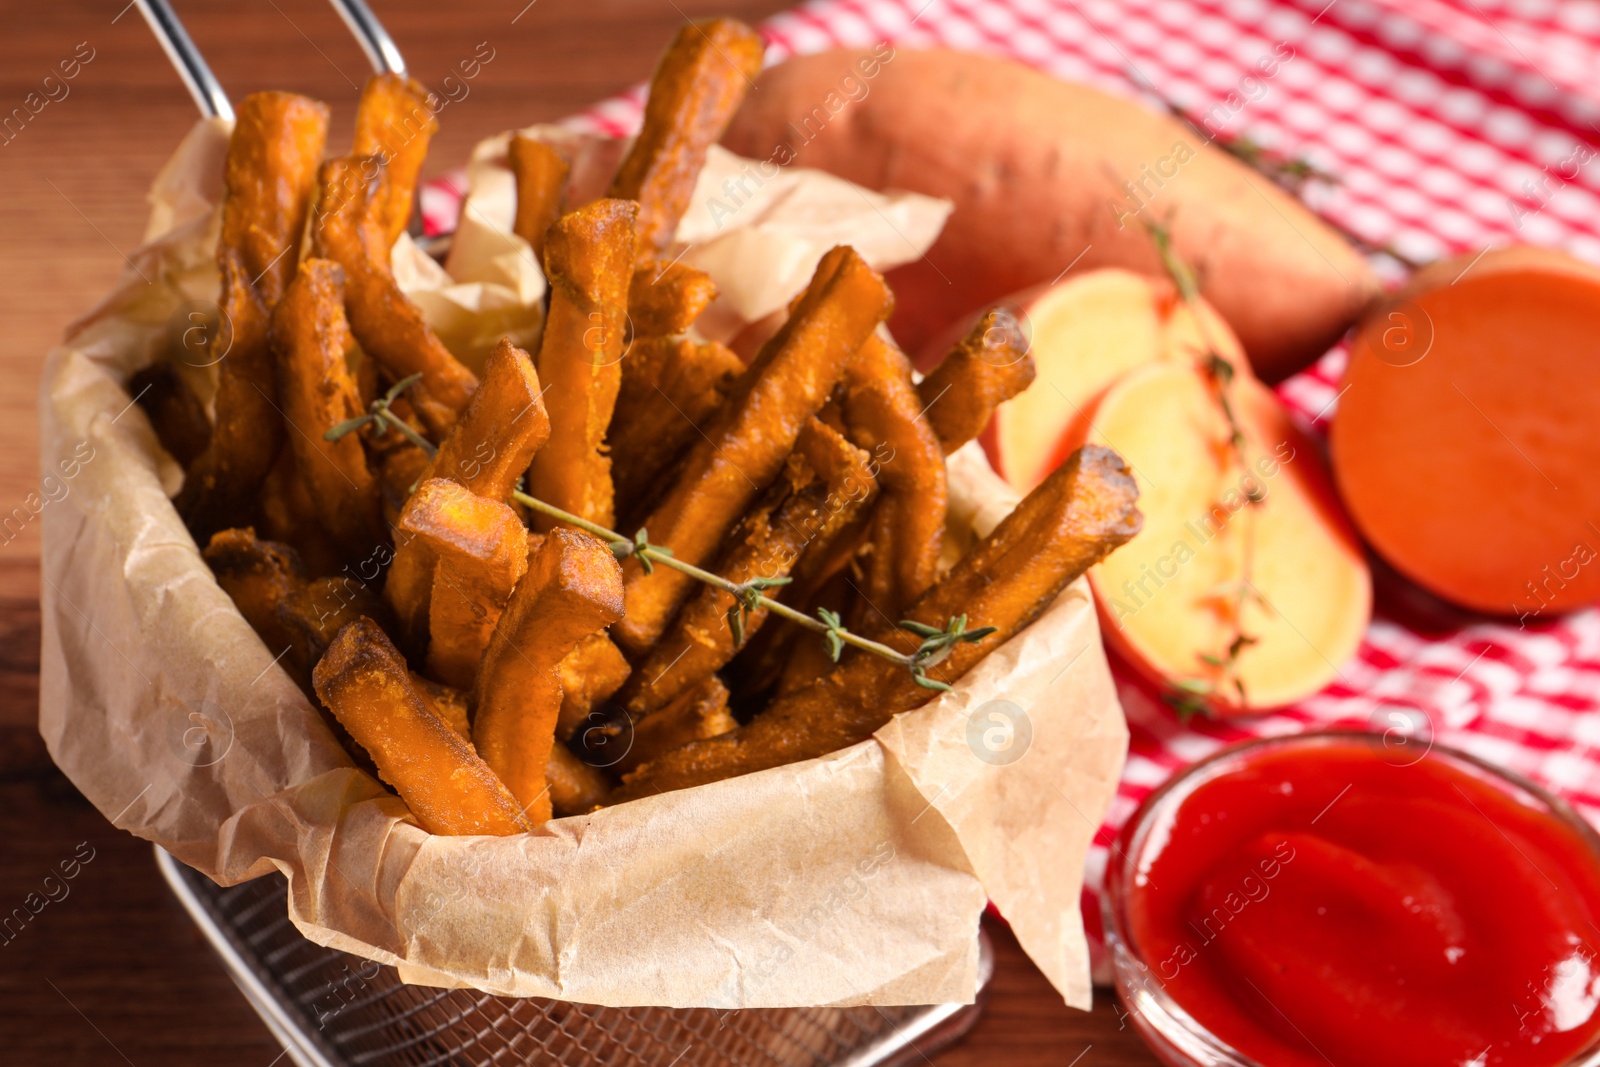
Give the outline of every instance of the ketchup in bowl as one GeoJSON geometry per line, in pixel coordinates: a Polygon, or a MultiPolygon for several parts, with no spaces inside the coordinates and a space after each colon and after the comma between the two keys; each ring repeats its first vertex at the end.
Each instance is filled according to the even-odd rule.
{"type": "Polygon", "coordinates": [[[1600,838],[1565,805],[1529,783],[1457,752],[1416,742],[1397,750],[1377,734],[1327,732],[1239,745],[1190,768],[1147,799],[1113,850],[1106,901],[1108,941],[1127,1015],[1167,1064],[1298,1067],[1544,1067],[1600,1061],[1600,838]]]}

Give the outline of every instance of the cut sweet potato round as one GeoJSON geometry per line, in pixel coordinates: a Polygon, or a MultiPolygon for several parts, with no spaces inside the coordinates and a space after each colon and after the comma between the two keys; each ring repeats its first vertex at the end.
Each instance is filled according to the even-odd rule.
{"type": "MultiPolygon", "coordinates": [[[[1210,346],[1241,370],[1248,366],[1240,344],[1215,310],[1202,301],[1192,306],[1182,301],[1169,281],[1119,269],[1103,269],[1082,274],[1014,296],[1003,302],[1015,311],[1037,369],[1035,383],[1001,407],[982,441],[997,469],[1016,489],[1026,492],[1043,480],[1067,454],[1055,446],[1066,428],[1079,419],[1107,387],[1130,370],[1161,360],[1176,360],[1191,366],[1210,346]]],[[[941,341],[940,355],[951,346],[941,341]]]]}
{"type": "Polygon", "coordinates": [[[1600,540],[1600,270],[1543,249],[1505,249],[1434,265],[1365,322],[1357,334],[1331,435],[1331,456],[1338,485],[1356,524],[1377,551],[1407,577],[1449,601],[1477,610],[1528,617],[1582,606],[1600,599],[1600,566],[1592,566],[1600,540]]]}
{"type": "Polygon", "coordinates": [[[1127,459],[1138,482],[1145,527],[1141,535],[1089,572],[1108,640],[1131,664],[1161,684],[1189,689],[1214,711],[1225,714],[1248,713],[1289,704],[1323,689],[1358,646],[1370,615],[1371,586],[1362,551],[1334,496],[1314,444],[1297,429],[1270,390],[1245,374],[1229,389],[1246,439],[1247,472],[1241,468],[1230,445],[1230,432],[1208,378],[1192,365],[1167,360],[1130,373],[1109,388],[1072,436],[1113,447],[1127,459]],[[1256,640],[1238,651],[1235,668],[1226,668],[1230,645],[1240,632],[1256,640]]]}

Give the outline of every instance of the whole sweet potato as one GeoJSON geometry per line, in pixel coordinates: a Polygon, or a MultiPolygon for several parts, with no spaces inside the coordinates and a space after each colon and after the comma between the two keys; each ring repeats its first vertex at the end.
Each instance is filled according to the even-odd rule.
{"type": "Polygon", "coordinates": [[[1136,105],[996,57],[941,50],[895,50],[883,44],[872,50],[840,50],[795,58],[763,72],[723,140],[728,149],[758,159],[819,168],[876,189],[897,188],[948,198],[957,208],[929,255],[888,275],[898,302],[891,328],[902,345],[915,352],[943,329],[1008,294],[1058,278],[1067,268],[1121,267],[1151,274],[1163,273],[1143,221],[1170,222],[1177,253],[1199,270],[1204,295],[1235,328],[1259,377],[1274,382],[1309,364],[1338,339],[1378,292],[1377,279],[1353,247],[1295,200],[1188,127],[1136,105]]]}

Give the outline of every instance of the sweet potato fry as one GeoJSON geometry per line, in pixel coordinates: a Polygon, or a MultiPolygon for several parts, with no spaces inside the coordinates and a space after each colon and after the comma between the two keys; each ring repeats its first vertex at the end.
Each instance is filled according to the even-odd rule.
{"type": "Polygon", "coordinates": [[[633,719],[630,748],[614,769],[625,774],[666,753],[695,741],[713,738],[735,729],[738,725],[729,709],[729,691],[716,675],[708,675],[659,710],[633,719]]]}
{"type": "MultiPolygon", "coordinates": [[[[997,631],[977,642],[956,644],[947,658],[928,669],[928,676],[950,685],[986,654],[1027,625],[1049,605],[1066,585],[1137,533],[1141,520],[1135,504],[1137,489],[1121,458],[1106,448],[1087,445],[1075,453],[908,610],[911,619],[942,630],[951,616],[966,614],[970,629],[992,625],[997,631]]],[[[664,755],[636,771],[608,801],[613,803],[819,756],[867,738],[894,715],[932,700],[935,691],[917,685],[906,668],[867,653],[847,657],[832,674],[777,700],[747,725],[721,737],[694,743],[664,755]]],[[[911,651],[918,639],[903,631],[883,631],[872,636],[911,651]]]]}
{"type": "MultiPolygon", "coordinates": [[[[852,249],[841,245],[825,255],[791,318],[764,348],[736,386],[722,413],[684,458],[678,480],[644,523],[653,542],[673,549],[677,558],[699,566],[711,556],[735,521],[781,469],[803,426],[822,407],[848,360],[892,309],[892,297],[883,281],[852,249]]],[[[693,578],[663,566],[648,575],[634,558],[625,567],[627,614],[612,634],[624,651],[641,656],[657,639],[690,591],[693,578]]]]}
{"type": "MultiPolygon", "coordinates": [[[[528,471],[530,493],[545,502],[607,527],[614,521],[610,460],[603,446],[620,385],[626,328],[627,289],[632,270],[631,258],[638,204],[605,198],[563,217],[547,232],[545,261],[552,294],[538,359],[539,380],[543,383],[551,422],[551,438],[534,456],[528,471]]],[[[548,530],[554,522],[540,514],[535,527],[548,530]]]]}
{"type": "MultiPolygon", "coordinates": [[[[861,481],[869,457],[815,418],[803,430],[783,475],[767,493],[767,499],[738,524],[715,570],[732,582],[786,578],[806,546],[817,537],[826,537],[857,514],[869,497],[861,481]]],[[[648,715],[700,683],[734,656],[742,642],[736,644],[727,617],[736,600],[731,594],[707,585],[687,601],[665,634],[642,661],[618,699],[631,715],[648,715]]],[[[745,636],[756,634],[767,620],[767,608],[744,611],[742,629],[745,636]]]]}
{"type": "Polygon", "coordinates": [[[203,553],[219,584],[275,655],[290,645],[289,635],[277,618],[278,604],[304,586],[307,579],[305,568],[298,553],[288,545],[257,538],[254,528],[233,528],[219,531],[213,535],[203,553]]]}
{"type": "Polygon", "coordinates": [[[997,406],[1026,389],[1036,377],[1036,365],[1028,351],[1029,343],[1014,313],[1006,307],[995,307],[982,316],[967,335],[917,386],[918,397],[947,455],[978,436],[987,427],[997,406]]]}
{"type": "Polygon", "coordinates": [[[211,435],[211,423],[204,406],[186,381],[170,362],[158,361],[134,373],[128,381],[128,392],[145,412],[162,445],[180,465],[186,468],[205,450],[211,435]]]}
{"type": "Polygon", "coordinates": [[[344,575],[316,579],[306,583],[281,600],[276,607],[277,620],[288,636],[289,651],[283,662],[287,671],[310,693],[311,670],[321,658],[334,637],[345,625],[364,616],[387,622],[387,616],[372,589],[357,579],[344,575]]]}
{"type": "MultiPolygon", "coordinates": [[[[447,478],[492,501],[505,502],[532,457],[549,437],[550,426],[537,374],[527,353],[504,338],[486,360],[483,382],[431,461],[404,453],[394,458],[393,478],[387,464],[384,470],[386,505],[402,509],[414,486],[433,478],[447,478]]],[[[434,553],[424,541],[402,534],[397,539],[395,557],[385,588],[385,599],[396,614],[407,649],[420,649],[429,630],[428,611],[434,584],[434,553]]],[[[392,523],[399,527],[398,512],[392,523]]]]}
{"type": "Polygon", "coordinates": [[[361,414],[363,406],[346,357],[355,344],[344,315],[342,269],[330,260],[310,259],[304,263],[273,314],[271,337],[278,365],[278,389],[283,415],[290,428],[288,439],[320,523],[349,558],[361,558],[387,537],[381,526],[379,487],[358,434],[348,434],[334,442],[324,436],[335,425],[361,414]]]}
{"type": "Polygon", "coordinates": [[[551,420],[545,406],[540,378],[529,355],[506,338],[492,350],[486,360],[482,383],[450,434],[443,441],[425,477],[452,479],[479,495],[499,502],[507,499],[533,457],[551,436],[551,420]]]}
{"type": "Polygon", "coordinates": [[[510,835],[532,829],[518,802],[490,768],[446,722],[430,710],[412,682],[403,659],[378,624],[363,617],[342,628],[313,672],[315,692],[348,732],[374,760],[384,781],[395,788],[425,830],[440,835],[510,835]]]}
{"type": "Polygon", "coordinates": [[[389,247],[381,213],[387,200],[386,170],[376,156],[351,156],[326,161],[320,171],[320,199],[312,230],[314,255],[338,262],[345,272],[346,306],[350,328],[364,350],[393,381],[420,373],[423,379],[407,393],[419,416],[438,440],[444,438],[476,388],[476,377],[453,356],[427,325],[420,310],[398,289],[389,264],[389,247]]]}
{"type": "Polygon", "coordinates": [[[410,678],[418,693],[426,705],[470,746],[470,721],[469,694],[462,690],[430,679],[414,671],[409,671],[410,678]]]}
{"type": "Polygon", "coordinates": [[[759,36],[747,26],[732,19],[715,19],[685,25],[661,60],[651,80],[642,129],[612,181],[608,196],[640,202],[637,264],[645,266],[670,245],[711,145],[718,142],[761,67],[763,46],[759,36]]]}
{"type": "Polygon", "coordinates": [[[430,637],[426,661],[429,675],[458,688],[471,688],[492,633],[514,588],[528,567],[527,533],[518,515],[506,504],[478,496],[454,481],[432,478],[421,485],[403,510],[399,528],[426,546],[435,564],[428,614],[430,637]]]}
{"type": "Polygon", "coordinates": [[[282,420],[276,408],[276,378],[268,337],[269,316],[295,271],[311,193],[326,134],[328,109],[316,101],[289,93],[269,92],[248,95],[240,104],[225,163],[221,234],[217,251],[222,280],[220,303],[226,326],[217,336],[232,336],[226,351],[214,355],[220,362],[214,426],[206,448],[190,466],[176,505],[198,540],[251,513],[258,488],[275,461],[283,438],[282,420]]]}
{"type": "Polygon", "coordinates": [[[660,266],[653,263],[635,271],[630,282],[628,312],[635,338],[662,337],[679,334],[688,329],[717,295],[717,287],[709,275],[691,266],[678,262],[660,266]]]}
{"type": "Polygon", "coordinates": [[[604,628],[622,615],[621,573],[609,546],[588,534],[560,527],[549,533],[511,599],[490,642],[474,689],[474,742],[488,764],[503,778],[535,824],[548,820],[552,809],[545,778],[562,698],[557,666],[583,638],[604,628]]]}
{"type": "Polygon", "coordinates": [[[620,388],[608,436],[616,498],[629,518],[636,517],[647,507],[654,488],[719,409],[745,366],[731,350],[716,342],[695,342],[685,338],[637,337],[623,362],[620,388]]]}
{"type": "Polygon", "coordinates": [[[586,813],[602,805],[606,795],[612,789],[612,780],[602,771],[583,762],[562,743],[558,742],[552,746],[550,758],[546,766],[546,777],[553,814],[559,817],[586,813]]]}
{"type": "Polygon", "coordinates": [[[570,166],[557,149],[546,143],[518,134],[513,136],[508,147],[508,163],[516,182],[516,213],[512,231],[528,242],[536,259],[543,263],[547,231],[562,214],[570,166]]]}
{"type": "Polygon", "coordinates": [[[605,632],[597,632],[582,639],[577,645],[558,665],[557,674],[563,693],[557,728],[557,738],[564,741],[571,738],[574,732],[588,717],[593,710],[614,695],[626,681],[632,669],[620,650],[605,632]]]}
{"type": "Polygon", "coordinates": [[[385,249],[390,248],[409,225],[417,182],[432,137],[438,128],[435,110],[430,106],[430,92],[418,82],[398,73],[374,74],[365,84],[356,112],[353,154],[379,158],[388,177],[383,194],[374,204],[375,218],[384,231],[385,249]]]}
{"type": "Polygon", "coordinates": [[[944,452],[932,427],[921,414],[922,404],[912,382],[910,361],[891,343],[876,334],[870,336],[845,366],[842,412],[850,440],[873,456],[882,492],[873,512],[869,554],[866,561],[865,611],[872,617],[898,621],[901,611],[932,584],[937,575],[948,501],[944,452]]]}

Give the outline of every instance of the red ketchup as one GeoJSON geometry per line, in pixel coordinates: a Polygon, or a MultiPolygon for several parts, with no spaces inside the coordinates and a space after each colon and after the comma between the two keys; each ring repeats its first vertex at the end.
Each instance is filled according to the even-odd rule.
{"type": "Polygon", "coordinates": [[[1400,760],[1371,738],[1324,735],[1243,749],[1172,791],[1131,838],[1121,893],[1126,939],[1170,998],[1204,1028],[1243,1055],[1273,1067],[1557,1067],[1600,1038],[1600,867],[1594,835],[1541,796],[1461,756],[1438,750],[1400,760]]]}

